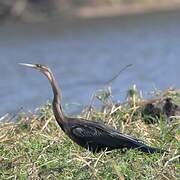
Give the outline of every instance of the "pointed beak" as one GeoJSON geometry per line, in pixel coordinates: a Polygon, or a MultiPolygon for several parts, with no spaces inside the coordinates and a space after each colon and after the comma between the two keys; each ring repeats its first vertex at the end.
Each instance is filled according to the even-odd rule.
{"type": "Polygon", "coordinates": [[[17,63],[20,65],[32,68],[36,68],[38,67],[34,64],[21,63],[17,63]]]}

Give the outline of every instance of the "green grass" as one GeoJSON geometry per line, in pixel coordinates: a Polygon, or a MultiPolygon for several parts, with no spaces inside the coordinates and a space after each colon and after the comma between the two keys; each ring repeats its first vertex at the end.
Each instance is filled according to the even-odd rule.
{"type": "MultiPolygon", "coordinates": [[[[138,98],[137,93],[132,93],[129,102],[123,105],[116,107],[112,106],[106,113],[93,110],[90,114],[89,119],[102,121],[107,124],[109,124],[126,133],[140,138],[150,145],[156,147],[168,150],[170,153],[158,154],[147,154],[134,150],[123,152],[116,150],[109,152],[103,152],[96,154],[91,153],[75,144],[64,134],[55,121],[54,117],[51,110],[51,106],[47,105],[39,109],[39,111],[33,114],[18,114],[18,123],[4,123],[0,125],[0,179],[17,179],[21,180],[28,179],[86,179],[112,180],[117,179],[123,180],[124,179],[170,179],[180,179],[180,160],[180,156],[179,152],[180,146],[179,142],[180,136],[179,126],[180,118],[170,122],[166,120],[165,116],[161,117],[158,124],[146,124],[144,123],[141,111],[143,105],[138,105],[139,102],[143,102],[145,100],[138,98]]],[[[180,104],[180,93],[177,91],[168,91],[163,94],[163,96],[171,96],[176,103],[180,104]]]]}

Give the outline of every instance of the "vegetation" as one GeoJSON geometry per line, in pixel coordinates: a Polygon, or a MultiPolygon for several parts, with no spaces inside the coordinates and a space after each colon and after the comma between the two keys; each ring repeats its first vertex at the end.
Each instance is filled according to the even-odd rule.
{"type": "MultiPolygon", "coordinates": [[[[0,125],[0,179],[76,179],[105,179],[110,180],[118,179],[122,180],[127,179],[179,179],[180,175],[178,171],[180,167],[179,141],[180,137],[179,124],[180,120],[177,115],[173,120],[168,118],[162,113],[156,124],[147,124],[143,120],[149,117],[143,115],[143,107],[149,102],[139,97],[135,87],[129,91],[129,97],[127,102],[122,104],[116,104],[111,101],[110,93],[103,93],[102,97],[99,92],[97,98],[103,102],[103,107],[102,111],[98,111],[93,108],[87,108],[81,115],[90,119],[102,121],[115,127],[123,132],[140,138],[152,146],[168,150],[169,152],[162,154],[146,154],[136,150],[124,151],[117,150],[109,152],[102,152],[98,154],[91,153],[75,144],[64,134],[55,121],[50,103],[41,108],[35,113],[30,114],[20,113],[17,116],[17,122],[5,122],[0,125]]],[[[180,92],[176,90],[169,90],[163,93],[155,93],[159,97],[152,102],[158,105],[164,104],[162,100],[167,96],[172,98],[174,103],[180,104],[180,92]]]]}

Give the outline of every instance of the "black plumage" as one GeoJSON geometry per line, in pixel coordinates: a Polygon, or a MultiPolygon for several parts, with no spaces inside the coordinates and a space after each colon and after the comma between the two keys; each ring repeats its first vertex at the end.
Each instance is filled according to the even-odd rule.
{"type": "Polygon", "coordinates": [[[51,84],[54,95],[54,97],[52,105],[55,118],[58,124],[68,137],[82,147],[83,147],[93,152],[99,152],[103,150],[123,149],[124,148],[129,149],[133,149],[135,148],[141,151],[148,153],[163,152],[162,150],[148,146],[138,139],[135,138],[121,133],[115,129],[102,123],[78,118],[69,117],[65,116],[62,110],[61,103],[61,94],[52,72],[48,67],[43,65],[37,64],[27,64],[21,63],[21,65],[23,65],[34,68],[38,70],[44,74],[49,80],[51,84]]]}
{"type": "Polygon", "coordinates": [[[161,115],[161,110],[160,108],[155,106],[155,105],[151,103],[147,103],[149,104],[146,104],[142,112],[143,112],[142,114],[144,118],[143,121],[148,124],[153,124],[158,122],[161,115]]]}
{"type": "Polygon", "coordinates": [[[178,105],[177,105],[173,103],[171,97],[170,99],[169,97],[165,99],[165,103],[163,107],[163,111],[166,116],[168,117],[175,116],[176,112],[178,109],[178,105]]]}
{"type": "Polygon", "coordinates": [[[107,150],[107,151],[115,149],[124,149],[124,148],[128,149],[132,149],[137,148],[137,149],[147,153],[162,152],[159,149],[150,147],[146,145],[141,141],[138,139],[121,133],[115,129],[107,125],[101,124],[103,123],[88,120],[80,119],[75,119],[73,118],[72,120],[68,119],[66,130],[67,128],[69,131],[68,136],[74,141],[81,146],[93,152],[99,152],[103,150],[107,150]]]}

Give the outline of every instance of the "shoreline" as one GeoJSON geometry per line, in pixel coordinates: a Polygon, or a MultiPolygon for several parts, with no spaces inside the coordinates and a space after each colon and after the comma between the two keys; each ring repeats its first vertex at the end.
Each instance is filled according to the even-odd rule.
{"type": "Polygon", "coordinates": [[[180,2],[171,2],[173,3],[168,2],[168,3],[159,4],[153,3],[146,4],[142,3],[137,3],[125,5],[120,5],[108,6],[90,7],[88,6],[80,7],[74,10],[73,15],[74,16],[78,18],[86,19],[87,18],[94,18],[113,17],[117,16],[134,15],[143,14],[157,12],[168,12],[178,10],[180,10],[180,2]]]}
{"type": "Polygon", "coordinates": [[[138,91],[129,93],[129,102],[117,105],[109,103],[103,106],[103,111],[99,111],[93,108],[86,108],[81,115],[82,118],[99,122],[109,126],[126,135],[140,139],[149,146],[156,147],[167,151],[162,154],[160,153],[149,154],[141,152],[137,149],[125,150],[127,149],[109,151],[105,150],[99,153],[91,153],[76,144],[61,130],[54,117],[51,104],[46,104],[33,113],[17,113],[16,118],[18,122],[10,122],[6,116],[4,123],[0,125],[0,179],[33,179],[49,179],[50,176],[56,179],[86,179],[144,179],[164,179],[165,176],[169,179],[178,179],[179,157],[178,151],[179,143],[179,116],[169,117],[160,113],[156,110],[161,104],[164,108],[164,103],[162,97],[166,99],[167,104],[167,97],[173,98],[173,105],[180,103],[180,96],[179,91],[173,90],[163,92],[155,97],[160,98],[152,102],[148,101],[149,105],[145,104],[143,97],[138,96],[138,91]]]}
{"type": "Polygon", "coordinates": [[[3,20],[11,19],[11,18],[15,20],[32,23],[46,22],[54,18],[59,19],[65,21],[76,19],[89,19],[113,17],[123,16],[134,15],[141,15],[149,13],[162,12],[171,12],[180,10],[180,1],[174,0],[170,2],[168,1],[162,1],[164,2],[158,4],[154,1],[145,3],[139,2],[129,3],[107,4],[102,4],[97,6],[95,5],[74,6],[69,6],[59,9],[58,6],[54,9],[48,10],[44,12],[39,8],[35,9],[24,5],[22,9],[18,9],[15,3],[14,7],[9,7],[5,12],[0,14],[0,20],[5,21],[3,20]]]}

